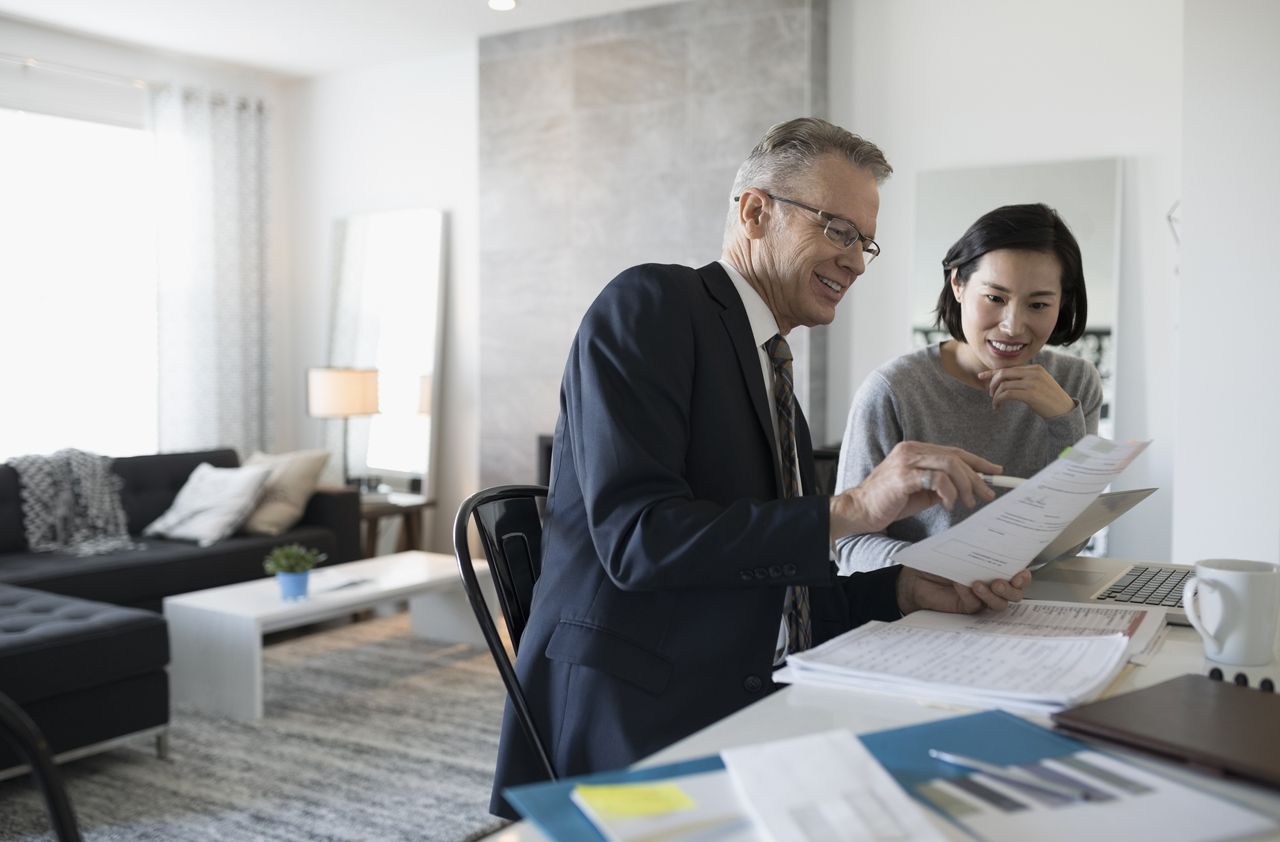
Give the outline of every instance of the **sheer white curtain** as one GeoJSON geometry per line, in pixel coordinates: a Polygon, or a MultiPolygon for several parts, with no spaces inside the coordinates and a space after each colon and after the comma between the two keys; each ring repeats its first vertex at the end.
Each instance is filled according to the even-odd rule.
{"type": "Polygon", "coordinates": [[[266,265],[267,108],[261,100],[178,86],[162,86],[152,91],[151,106],[159,165],[159,442],[162,451],[232,446],[245,456],[255,449],[267,449],[270,438],[266,265]]]}

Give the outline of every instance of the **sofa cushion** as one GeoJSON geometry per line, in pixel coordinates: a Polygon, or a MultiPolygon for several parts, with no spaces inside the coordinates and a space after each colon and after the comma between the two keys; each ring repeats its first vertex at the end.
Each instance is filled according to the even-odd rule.
{"type": "Polygon", "coordinates": [[[143,530],[143,535],[195,541],[201,547],[210,546],[237,531],[256,507],[271,472],[268,466],[263,465],[234,468],[216,468],[206,463],[196,467],[168,510],[143,530]]]}
{"type": "Polygon", "coordinates": [[[244,524],[243,531],[252,534],[278,535],[295,525],[300,519],[316,487],[320,475],[330,455],[326,450],[306,450],[280,454],[253,453],[245,463],[245,467],[263,465],[271,470],[259,504],[244,524]]]}
{"type": "Polygon", "coordinates": [[[141,534],[144,528],[163,514],[172,504],[179,491],[199,464],[206,463],[218,468],[232,468],[240,466],[236,451],[228,449],[206,451],[157,454],[118,458],[113,461],[112,470],[124,480],[120,498],[128,519],[128,531],[134,535],[141,534]]]}
{"type": "Polygon", "coordinates": [[[67,597],[19,587],[0,585],[0,690],[21,704],[108,683],[162,669],[169,659],[167,626],[163,617],[153,612],[67,597]]]}
{"type": "Polygon", "coordinates": [[[66,595],[158,609],[162,597],[263,577],[262,560],[273,547],[286,543],[298,543],[319,549],[333,560],[339,557],[333,531],[325,527],[300,526],[278,537],[238,535],[227,539],[210,548],[201,548],[189,543],[148,537],[142,550],[87,557],[45,553],[20,553],[0,554],[0,582],[66,595]]]}

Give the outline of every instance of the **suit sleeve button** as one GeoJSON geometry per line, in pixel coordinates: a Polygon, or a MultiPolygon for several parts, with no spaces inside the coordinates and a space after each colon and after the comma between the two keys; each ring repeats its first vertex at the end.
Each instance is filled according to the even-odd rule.
{"type": "Polygon", "coordinates": [[[754,571],[755,578],[760,579],[764,579],[768,577],[768,573],[766,568],[762,567],[756,567],[754,571]]]}
{"type": "Polygon", "coordinates": [[[753,693],[759,692],[763,686],[763,681],[757,675],[748,675],[743,682],[743,686],[746,691],[753,693]]]}
{"type": "Polygon", "coordinates": [[[794,563],[788,563],[783,566],[783,571],[785,575],[792,576],[797,575],[798,569],[794,563]]]}
{"type": "Polygon", "coordinates": [[[771,565],[768,569],[770,577],[777,578],[782,575],[782,569],[777,565],[771,565]]]}
{"type": "Polygon", "coordinates": [[[740,578],[745,581],[752,581],[754,577],[753,573],[749,570],[741,570],[740,573],[740,578]]]}

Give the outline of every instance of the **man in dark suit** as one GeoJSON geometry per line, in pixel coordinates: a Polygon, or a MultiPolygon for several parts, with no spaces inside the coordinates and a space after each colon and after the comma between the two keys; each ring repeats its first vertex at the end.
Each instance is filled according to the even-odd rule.
{"type": "MultiPolygon", "coordinates": [[[[774,689],[769,676],[783,656],[872,619],[892,620],[918,608],[969,612],[1019,599],[1026,576],[967,588],[897,567],[837,580],[830,550],[836,537],[874,531],[932,504],[974,503],[994,496],[974,471],[998,472],[1000,467],[960,450],[913,443],[901,444],[860,486],[835,497],[816,496],[809,431],[790,394],[790,357],[784,338],[793,327],[830,323],[837,305],[873,256],[879,185],[892,171],[875,145],[821,120],[799,119],[773,127],[737,173],[721,261],[700,268],[646,264],[623,272],[602,291],[581,322],[564,371],[544,527],[543,566],[517,661],[519,678],[558,775],[570,775],[625,766],[749,704],[774,689]]],[[[491,809],[512,816],[501,788],[546,777],[509,707],[504,724],[491,809]]]]}

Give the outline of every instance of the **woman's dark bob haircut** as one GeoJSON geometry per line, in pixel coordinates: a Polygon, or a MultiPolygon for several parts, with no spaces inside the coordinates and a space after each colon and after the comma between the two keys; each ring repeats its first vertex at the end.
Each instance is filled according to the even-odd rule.
{"type": "Polygon", "coordinates": [[[954,269],[961,284],[967,283],[986,253],[1003,249],[1026,250],[1054,254],[1061,268],[1061,306],[1056,325],[1046,343],[1053,345],[1068,345],[1080,338],[1085,331],[1087,316],[1087,297],[1080,250],[1077,241],[1056,211],[1041,203],[1003,206],[980,217],[948,251],[943,261],[944,284],[935,309],[937,326],[946,328],[956,341],[965,342],[962,324],[961,307],[952,290],[950,280],[954,269]]]}

